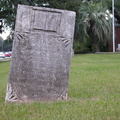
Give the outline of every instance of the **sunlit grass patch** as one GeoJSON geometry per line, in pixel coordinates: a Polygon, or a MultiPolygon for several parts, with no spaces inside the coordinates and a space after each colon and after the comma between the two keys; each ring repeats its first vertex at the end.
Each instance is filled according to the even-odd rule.
{"type": "Polygon", "coordinates": [[[6,91],[6,87],[8,78],[9,70],[9,62],[1,62],[0,65],[0,120],[120,120],[120,54],[87,54],[85,55],[76,55],[72,58],[71,65],[70,75],[69,86],[68,100],[64,101],[48,102],[35,102],[27,104],[16,104],[12,103],[4,104],[5,95],[6,91]]]}

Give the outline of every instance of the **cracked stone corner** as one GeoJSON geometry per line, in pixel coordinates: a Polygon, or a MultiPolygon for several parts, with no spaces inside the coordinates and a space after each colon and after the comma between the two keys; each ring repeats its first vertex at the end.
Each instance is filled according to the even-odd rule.
{"type": "Polygon", "coordinates": [[[6,93],[5,102],[14,102],[19,100],[19,99],[12,86],[11,83],[8,83],[6,93]]]}
{"type": "Polygon", "coordinates": [[[58,97],[57,100],[67,100],[68,98],[68,90],[69,89],[65,88],[58,97]]]}

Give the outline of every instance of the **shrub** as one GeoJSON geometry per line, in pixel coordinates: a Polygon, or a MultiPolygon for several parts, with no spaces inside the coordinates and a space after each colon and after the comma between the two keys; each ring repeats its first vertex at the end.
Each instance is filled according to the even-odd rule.
{"type": "Polygon", "coordinates": [[[74,44],[74,50],[75,54],[88,53],[94,52],[93,47],[88,41],[84,42],[75,41],[74,44]]]}

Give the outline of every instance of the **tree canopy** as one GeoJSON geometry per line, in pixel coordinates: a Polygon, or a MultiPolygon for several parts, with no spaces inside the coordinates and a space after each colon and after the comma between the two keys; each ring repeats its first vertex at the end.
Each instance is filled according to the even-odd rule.
{"type": "MultiPolygon", "coordinates": [[[[0,3],[0,31],[1,33],[3,29],[4,31],[4,27],[8,26],[12,28],[12,30],[14,30],[16,14],[17,6],[19,4],[29,5],[36,6],[40,6],[53,8],[64,9],[76,11],[78,14],[78,11],[80,7],[82,1],[86,1],[84,0],[58,0],[60,1],[56,0],[1,0],[0,3]]],[[[119,0],[115,0],[115,15],[119,23],[120,23],[120,2],[119,0]]],[[[93,1],[94,3],[98,3],[102,2],[105,3],[101,5],[107,6],[109,7],[107,8],[111,10],[111,6],[112,2],[111,0],[103,1],[105,0],[86,0],[90,2],[93,1]]]]}
{"type": "Polygon", "coordinates": [[[102,3],[97,3],[97,4],[93,2],[87,2],[87,1],[82,3],[78,12],[79,18],[78,16],[77,24],[78,30],[76,30],[80,33],[80,37],[81,35],[83,40],[84,40],[90,37],[94,38],[99,40],[110,39],[111,35],[111,20],[112,20],[109,12],[105,11],[108,9],[105,7],[103,7],[102,3]]]}
{"type": "MultiPolygon", "coordinates": [[[[14,30],[15,24],[16,13],[17,9],[17,5],[20,4],[35,6],[47,7],[52,8],[63,9],[75,11],[77,13],[76,20],[75,35],[75,39],[85,40],[90,39],[88,40],[92,39],[95,43],[95,41],[104,41],[109,39],[111,31],[111,24],[112,24],[110,16],[106,12],[108,9],[111,13],[112,7],[112,0],[1,0],[0,3],[0,33],[2,33],[3,32],[5,27],[8,26],[12,29],[10,30],[14,30]]],[[[120,22],[120,0],[115,0],[115,16],[118,22],[119,24],[120,22]]],[[[9,39],[11,38],[13,37],[9,37],[9,39]]],[[[11,33],[12,35],[12,32],[11,33]]]]}
{"type": "Polygon", "coordinates": [[[4,31],[4,27],[8,26],[12,28],[12,30],[14,30],[15,22],[17,7],[18,4],[30,5],[35,6],[49,7],[52,8],[64,9],[77,11],[78,8],[81,2],[81,0],[58,0],[60,1],[56,0],[1,0],[0,3],[1,8],[0,9],[0,30],[1,34],[3,29],[4,31]]]}

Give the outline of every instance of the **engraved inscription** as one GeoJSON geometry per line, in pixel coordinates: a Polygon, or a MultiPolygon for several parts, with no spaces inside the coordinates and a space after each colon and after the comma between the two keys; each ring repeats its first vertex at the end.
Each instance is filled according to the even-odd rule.
{"type": "Polygon", "coordinates": [[[43,11],[35,10],[34,15],[34,27],[33,25],[34,29],[46,31],[57,32],[57,30],[60,24],[60,21],[61,13],[57,13],[48,11],[43,11]]]}
{"type": "Polygon", "coordinates": [[[46,13],[41,12],[43,11],[39,11],[35,10],[34,16],[35,14],[34,19],[34,29],[37,29],[44,30],[45,28],[46,14],[46,13]]]}

